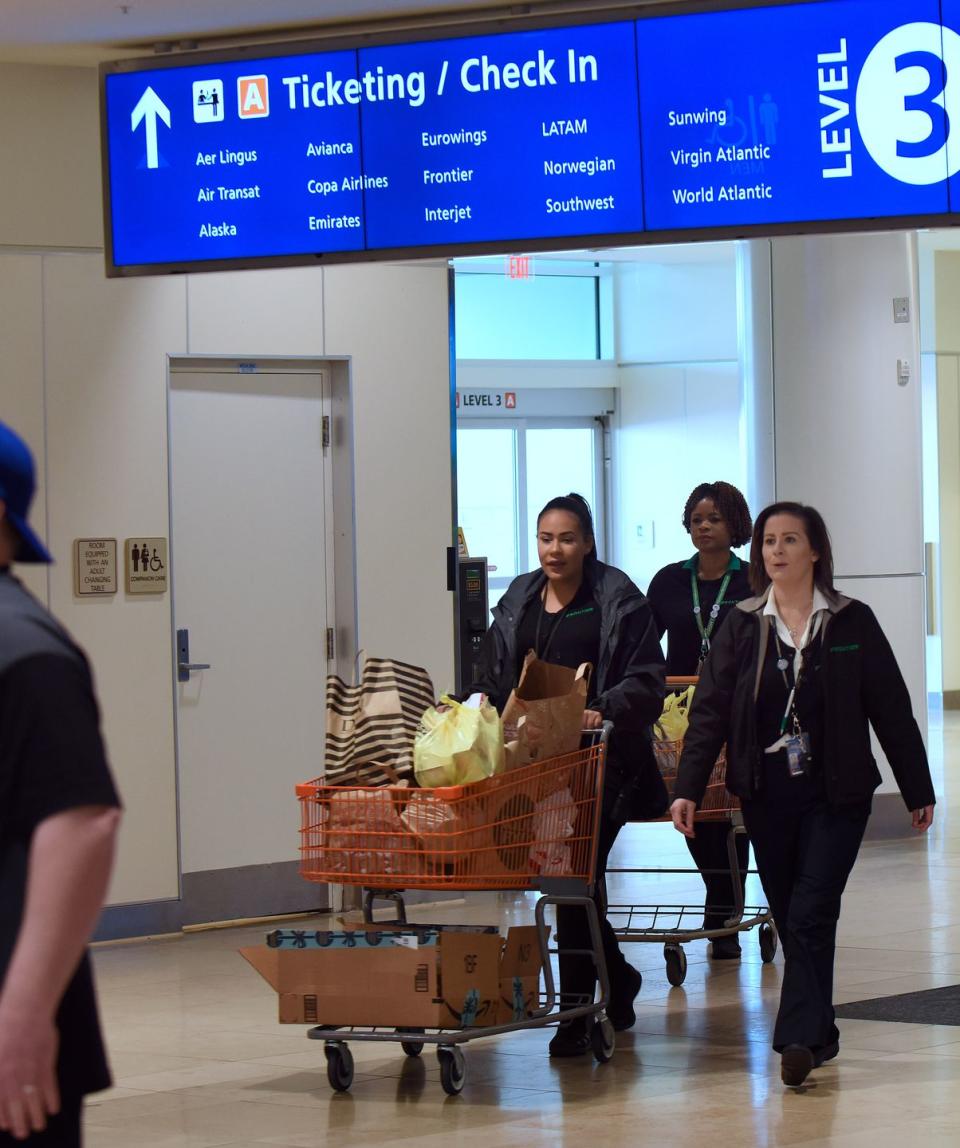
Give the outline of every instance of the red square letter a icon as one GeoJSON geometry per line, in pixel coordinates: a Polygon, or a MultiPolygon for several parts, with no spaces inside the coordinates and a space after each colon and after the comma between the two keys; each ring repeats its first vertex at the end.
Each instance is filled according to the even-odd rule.
{"type": "Polygon", "coordinates": [[[268,79],[266,75],[238,77],[238,111],[240,118],[261,118],[269,115],[268,79]]]}

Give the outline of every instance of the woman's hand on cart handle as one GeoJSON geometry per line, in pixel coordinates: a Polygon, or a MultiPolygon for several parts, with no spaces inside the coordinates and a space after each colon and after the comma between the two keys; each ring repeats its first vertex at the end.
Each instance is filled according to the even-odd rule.
{"type": "Polygon", "coordinates": [[[929,805],[924,807],[916,809],[912,811],[912,827],[921,832],[926,832],[932,824],[934,813],[934,805],[929,805]]]}
{"type": "Polygon", "coordinates": [[[602,727],[604,720],[602,713],[596,710],[590,709],[585,709],[583,716],[583,730],[598,730],[602,727]]]}
{"type": "Polygon", "coordinates": [[[695,837],[694,818],[697,806],[693,800],[678,798],[673,801],[670,810],[675,829],[684,835],[691,838],[695,837]]]}

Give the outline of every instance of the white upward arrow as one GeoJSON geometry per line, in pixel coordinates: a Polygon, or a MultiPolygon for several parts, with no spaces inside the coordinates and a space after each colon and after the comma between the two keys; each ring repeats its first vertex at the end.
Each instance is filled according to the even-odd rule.
{"type": "Polygon", "coordinates": [[[171,125],[170,111],[151,86],[148,86],[133,110],[131,116],[131,130],[135,132],[141,121],[146,121],[146,135],[147,165],[148,169],[158,169],[157,124],[158,116],[169,129],[171,125]]]}

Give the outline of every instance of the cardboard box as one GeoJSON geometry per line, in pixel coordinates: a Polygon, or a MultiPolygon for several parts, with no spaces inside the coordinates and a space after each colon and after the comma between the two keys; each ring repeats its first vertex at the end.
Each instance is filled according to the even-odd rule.
{"type": "Polygon", "coordinates": [[[306,948],[290,947],[290,934],[271,934],[271,944],[241,949],[241,954],[278,993],[279,1023],[438,1028],[485,1027],[521,1020],[539,1007],[541,960],[536,925],[510,927],[505,942],[494,926],[415,925],[396,927],[381,926],[301,935],[306,948]]]}
{"type": "Polygon", "coordinates": [[[542,967],[541,955],[536,926],[516,926],[509,929],[501,957],[500,974],[500,995],[497,1024],[508,1024],[530,1017],[540,1006],[540,986],[542,967]]]}
{"type": "Polygon", "coordinates": [[[279,1022],[322,1025],[445,1028],[482,1027],[496,1024],[499,1010],[500,962],[503,940],[498,933],[450,931],[430,932],[425,940],[412,929],[376,927],[379,944],[358,943],[356,930],[332,934],[330,947],[276,948],[266,945],[240,949],[241,954],[278,993],[279,1022]]]}

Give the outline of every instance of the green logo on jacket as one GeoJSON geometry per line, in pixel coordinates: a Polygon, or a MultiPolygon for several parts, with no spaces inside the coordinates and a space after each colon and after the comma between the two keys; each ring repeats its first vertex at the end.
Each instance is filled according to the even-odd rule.
{"type": "Polygon", "coordinates": [[[837,653],[854,652],[860,650],[860,644],[852,644],[850,645],[830,647],[830,653],[837,653]]]}

